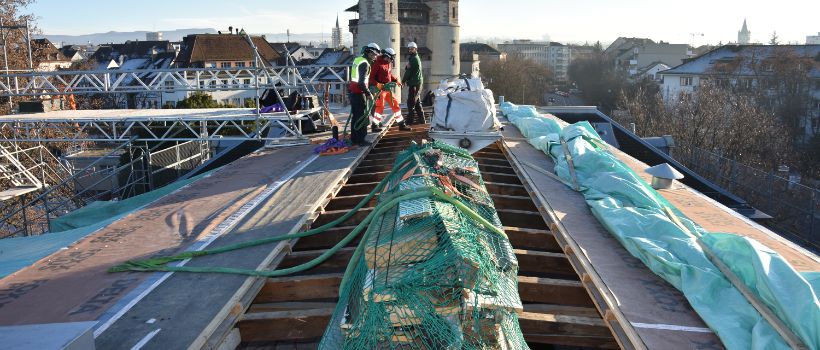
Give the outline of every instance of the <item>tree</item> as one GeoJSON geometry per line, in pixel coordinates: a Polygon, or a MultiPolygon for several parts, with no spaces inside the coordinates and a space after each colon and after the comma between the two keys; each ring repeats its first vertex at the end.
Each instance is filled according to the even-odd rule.
{"type": "Polygon", "coordinates": [[[553,80],[553,72],[548,68],[520,55],[511,54],[504,60],[492,61],[482,64],[481,74],[488,82],[488,88],[493,91],[496,96],[504,96],[508,100],[523,104],[542,105],[544,93],[548,90],[553,80]]]}
{"type": "Polygon", "coordinates": [[[182,100],[177,103],[177,108],[182,109],[190,109],[213,108],[217,108],[221,107],[209,94],[200,92],[196,92],[182,100]]]}
{"type": "Polygon", "coordinates": [[[573,61],[570,65],[568,74],[571,80],[575,82],[579,89],[583,91],[586,102],[598,106],[603,112],[608,113],[616,106],[617,98],[624,84],[624,79],[617,75],[613,61],[601,50],[600,43],[596,43],[596,48],[591,56],[586,58],[573,61]]]}
{"type": "Polygon", "coordinates": [[[777,31],[774,31],[769,41],[769,44],[772,45],[779,45],[779,38],[776,32],[777,31]]]}
{"type": "Polygon", "coordinates": [[[659,92],[648,92],[644,87],[638,87],[631,91],[624,91],[619,100],[619,107],[627,111],[630,118],[619,122],[635,122],[639,136],[647,136],[672,135],[683,152],[691,152],[698,149],[730,155],[738,161],[761,168],[772,169],[790,159],[792,152],[786,130],[777,115],[761,108],[753,95],[748,93],[742,93],[707,82],[701,85],[693,94],[682,93],[673,104],[666,104],[659,92]]]}
{"type": "MultiPolygon", "coordinates": [[[[15,70],[25,69],[29,69],[28,45],[26,42],[26,29],[3,29],[5,36],[5,42],[1,44],[6,46],[8,65],[9,69],[15,70]]],[[[0,16],[4,26],[20,26],[29,25],[29,30],[32,35],[38,32],[34,14],[20,14],[21,10],[35,2],[35,0],[3,0],[0,4],[0,16]]],[[[0,113],[5,114],[9,114],[8,98],[0,98],[0,113]]],[[[34,67],[38,65],[39,57],[32,57],[34,67]]],[[[4,63],[3,51],[0,49],[0,64],[4,63]]]]}

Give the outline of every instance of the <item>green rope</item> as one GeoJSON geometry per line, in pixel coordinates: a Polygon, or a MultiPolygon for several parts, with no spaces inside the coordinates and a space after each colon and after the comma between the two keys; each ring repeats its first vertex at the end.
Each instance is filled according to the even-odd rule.
{"type": "Polygon", "coordinates": [[[383,180],[379,182],[375,188],[352,209],[340,217],[322,226],[312,229],[303,232],[244,242],[209,250],[184,252],[171,256],[158,257],[142,260],[128,261],[125,263],[111,267],[108,272],[143,271],[149,271],[171,262],[184,260],[207,255],[212,255],[257,246],[263,245],[275,242],[297,238],[302,238],[318,234],[326,231],[345,221],[354,215],[358,210],[371,201],[373,197],[383,189],[390,175],[401,169],[403,165],[400,165],[392,170],[383,180]]]}
{"type": "MultiPolygon", "coordinates": [[[[167,267],[166,264],[176,261],[181,261],[202,256],[218,254],[241,249],[263,245],[276,242],[298,238],[302,238],[318,234],[326,231],[337,226],[351,217],[373,199],[384,187],[392,175],[397,172],[402,172],[406,171],[407,161],[411,159],[413,154],[419,150],[407,154],[377,185],[371,192],[349,211],[340,217],[322,226],[302,232],[239,243],[209,250],[183,252],[172,256],[157,257],[148,259],[128,261],[122,264],[111,267],[108,271],[113,272],[142,271],[170,271],[162,269],[167,267]]],[[[386,197],[391,199],[395,194],[386,197]]]]}

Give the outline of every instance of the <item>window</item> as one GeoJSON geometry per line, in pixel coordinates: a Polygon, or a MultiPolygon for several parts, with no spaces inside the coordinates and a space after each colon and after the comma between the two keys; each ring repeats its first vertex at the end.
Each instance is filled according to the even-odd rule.
{"type": "Polygon", "coordinates": [[[174,81],[172,80],[166,80],[164,83],[165,89],[168,90],[173,90],[174,85],[174,81]]]}
{"type": "Polygon", "coordinates": [[[680,85],[683,86],[692,86],[692,80],[693,80],[691,76],[687,77],[681,77],[680,80],[680,85]]]}
{"type": "Polygon", "coordinates": [[[390,4],[389,2],[389,13],[392,15],[394,12],[393,5],[392,1],[390,4]]]}
{"type": "Polygon", "coordinates": [[[236,68],[242,68],[246,67],[246,62],[236,62],[235,65],[236,68]]]}
{"type": "Polygon", "coordinates": [[[454,6],[452,10],[452,18],[455,19],[457,18],[457,7],[454,6]]]}
{"type": "Polygon", "coordinates": [[[251,79],[244,79],[243,82],[244,85],[249,86],[251,85],[251,79]]]}
{"type": "Polygon", "coordinates": [[[221,68],[231,68],[231,62],[222,62],[220,65],[221,68]]]}

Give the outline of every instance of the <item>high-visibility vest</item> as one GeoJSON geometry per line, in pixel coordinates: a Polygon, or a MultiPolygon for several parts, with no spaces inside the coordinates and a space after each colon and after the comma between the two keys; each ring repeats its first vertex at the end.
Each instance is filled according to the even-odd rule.
{"type": "MultiPolygon", "coordinates": [[[[349,85],[350,92],[360,94],[365,92],[360,89],[358,83],[359,79],[359,75],[358,68],[360,64],[364,62],[367,66],[366,73],[369,77],[370,73],[370,64],[365,57],[361,56],[357,56],[354,60],[351,67],[349,85]]],[[[368,79],[365,79],[365,84],[368,85],[368,79]]]]}

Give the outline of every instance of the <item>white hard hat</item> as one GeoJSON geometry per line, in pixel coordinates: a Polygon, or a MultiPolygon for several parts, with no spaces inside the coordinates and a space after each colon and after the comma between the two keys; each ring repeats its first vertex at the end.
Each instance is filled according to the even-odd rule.
{"type": "Polygon", "coordinates": [[[396,51],[391,48],[388,47],[383,50],[383,54],[387,55],[389,58],[394,59],[395,59],[396,51]]]}
{"type": "Polygon", "coordinates": [[[418,48],[417,44],[414,42],[409,42],[407,45],[408,48],[418,48]]]}
{"type": "Polygon", "coordinates": [[[374,43],[370,43],[364,47],[364,50],[368,50],[373,51],[376,53],[378,53],[382,50],[381,49],[378,44],[374,43]]]}

